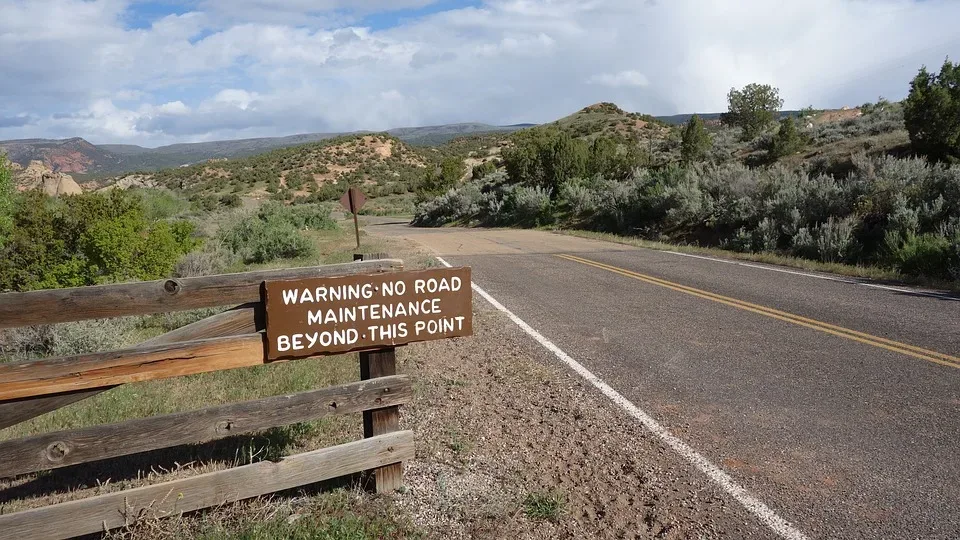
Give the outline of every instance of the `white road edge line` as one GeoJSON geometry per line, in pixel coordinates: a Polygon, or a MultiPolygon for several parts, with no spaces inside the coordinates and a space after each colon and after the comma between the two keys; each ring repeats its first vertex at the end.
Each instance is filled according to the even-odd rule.
{"type": "MultiPolygon", "coordinates": [[[[649,431],[658,437],[672,449],[692,464],[737,501],[769,528],[785,540],[808,540],[806,536],[739,484],[729,475],[683,441],[672,434],[651,416],[639,408],[509,310],[475,283],[471,283],[472,289],[494,307],[505,314],[523,330],[631,416],[637,420],[649,431]]],[[[447,267],[453,266],[441,257],[436,257],[439,262],[447,267]]]]}
{"type": "Polygon", "coordinates": [[[680,252],[668,250],[663,250],[663,252],[675,255],[753,268],[831,281],[905,293],[936,298],[944,300],[960,301],[960,299],[947,295],[934,292],[930,292],[919,289],[915,289],[883,285],[830,276],[783,269],[769,266],[748,263],[680,252]]]}

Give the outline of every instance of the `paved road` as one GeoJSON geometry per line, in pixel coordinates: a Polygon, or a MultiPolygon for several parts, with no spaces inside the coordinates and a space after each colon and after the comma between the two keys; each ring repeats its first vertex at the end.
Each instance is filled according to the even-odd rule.
{"type": "Polygon", "coordinates": [[[368,231],[408,237],[424,245],[454,265],[471,265],[476,283],[553,342],[720,467],[810,538],[960,538],[960,298],[911,290],[894,290],[786,272],[779,267],[752,267],[534,231],[439,229],[415,229],[381,220],[368,231]]]}

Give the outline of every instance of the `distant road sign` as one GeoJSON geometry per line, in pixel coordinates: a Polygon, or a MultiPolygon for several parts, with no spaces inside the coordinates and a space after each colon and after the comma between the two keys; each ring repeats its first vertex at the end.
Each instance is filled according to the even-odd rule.
{"type": "Polygon", "coordinates": [[[341,205],[349,212],[352,213],[355,225],[356,241],[356,245],[359,250],[360,242],[359,227],[357,213],[366,201],[364,194],[358,188],[350,186],[340,200],[341,205]]]}
{"type": "Polygon", "coordinates": [[[340,199],[340,203],[345,209],[347,211],[354,214],[358,212],[366,202],[366,197],[357,187],[350,187],[340,199]]]}

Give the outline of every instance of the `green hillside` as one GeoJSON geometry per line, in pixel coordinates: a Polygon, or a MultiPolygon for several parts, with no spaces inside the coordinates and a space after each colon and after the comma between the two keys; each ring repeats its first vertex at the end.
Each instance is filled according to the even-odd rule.
{"type": "MultiPolygon", "coordinates": [[[[208,210],[217,206],[240,206],[244,199],[259,200],[268,199],[295,203],[337,200],[348,185],[357,185],[372,198],[395,196],[411,198],[411,188],[437,158],[386,134],[337,137],[314,143],[274,150],[254,156],[235,159],[217,159],[194,165],[126,175],[108,180],[105,184],[130,185],[130,179],[135,179],[134,185],[156,185],[177,191],[208,210]]],[[[408,211],[412,211],[412,202],[407,202],[408,211]]]]}

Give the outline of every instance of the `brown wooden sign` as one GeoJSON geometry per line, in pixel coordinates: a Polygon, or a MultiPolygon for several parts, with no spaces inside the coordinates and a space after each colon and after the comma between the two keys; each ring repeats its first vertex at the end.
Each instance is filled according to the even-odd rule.
{"type": "Polygon", "coordinates": [[[472,335],[472,306],[471,275],[469,266],[366,275],[265,282],[264,292],[268,360],[299,358],[392,346],[415,342],[472,335]]]}

